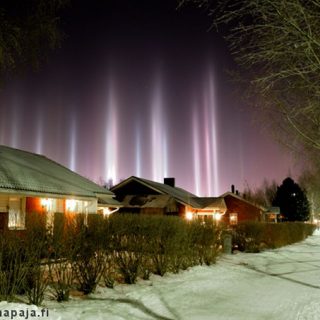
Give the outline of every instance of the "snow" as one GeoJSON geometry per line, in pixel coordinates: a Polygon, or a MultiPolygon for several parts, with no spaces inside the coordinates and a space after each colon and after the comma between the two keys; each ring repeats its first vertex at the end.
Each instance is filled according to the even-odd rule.
{"type": "MultiPolygon", "coordinates": [[[[47,299],[44,303],[44,307],[49,309],[49,316],[42,319],[62,320],[67,319],[104,319],[113,320],[158,319],[163,320],[170,319],[185,320],[194,319],[198,320],[217,319],[239,320],[262,319],[287,319],[311,320],[320,318],[320,232],[316,231],[313,236],[300,243],[285,247],[256,254],[240,253],[232,255],[223,255],[214,266],[199,266],[191,268],[178,274],[169,274],[163,277],[153,276],[147,281],[140,280],[136,285],[118,285],[113,289],[98,287],[96,293],[85,297],[73,297],[70,302],[60,303],[47,299]]],[[[0,302],[0,312],[6,309],[16,310],[27,309],[41,311],[40,307],[14,303],[0,302]]],[[[17,317],[13,319],[25,319],[17,317]]]]}

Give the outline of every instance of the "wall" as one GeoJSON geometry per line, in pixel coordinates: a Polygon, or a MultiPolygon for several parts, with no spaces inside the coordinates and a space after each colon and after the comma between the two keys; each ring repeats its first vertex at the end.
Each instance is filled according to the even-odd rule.
{"type": "Polygon", "coordinates": [[[253,205],[252,205],[244,200],[241,200],[231,195],[228,195],[224,197],[224,199],[227,207],[227,211],[225,215],[223,217],[223,221],[227,224],[229,224],[229,214],[232,213],[237,213],[238,215],[238,223],[244,221],[261,221],[262,219],[262,213],[261,209],[253,205]]]}

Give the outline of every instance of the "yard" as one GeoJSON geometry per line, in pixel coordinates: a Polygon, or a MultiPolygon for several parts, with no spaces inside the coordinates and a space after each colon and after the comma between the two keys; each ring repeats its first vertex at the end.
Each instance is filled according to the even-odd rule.
{"type": "MultiPolygon", "coordinates": [[[[149,281],[139,281],[134,285],[118,285],[113,289],[98,287],[96,293],[88,296],[73,296],[69,302],[59,303],[46,299],[43,306],[49,309],[49,317],[43,318],[56,320],[71,319],[131,319],[179,319],[183,320],[192,319],[200,320],[205,319],[255,319],[302,319],[319,319],[320,309],[320,232],[316,231],[314,235],[302,242],[275,250],[269,250],[258,254],[240,253],[228,256],[222,256],[215,265],[194,267],[176,274],[168,274],[163,277],[152,275],[149,281]]],[[[1,319],[10,319],[3,316],[6,309],[20,312],[27,309],[36,311],[41,317],[41,308],[22,304],[0,302],[1,319]]],[[[13,319],[26,319],[18,316],[13,319]]]]}

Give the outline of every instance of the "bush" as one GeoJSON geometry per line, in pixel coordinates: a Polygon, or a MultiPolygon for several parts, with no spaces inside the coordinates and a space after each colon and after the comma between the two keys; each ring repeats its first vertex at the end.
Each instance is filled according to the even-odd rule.
{"type": "Polygon", "coordinates": [[[167,218],[159,217],[153,217],[150,221],[153,225],[153,229],[149,236],[149,250],[150,258],[152,262],[153,268],[153,272],[158,275],[162,276],[168,271],[172,269],[177,272],[177,268],[179,265],[179,259],[176,259],[181,257],[182,251],[178,252],[185,243],[178,241],[182,239],[184,230],[181,227],[180,221],[175,217],[165,217],[167,218]]]}
{"type": "Polygon", "coordinates": [[[29,304],[41,305],[44,298],[44,294],[48,284],[48,275],[45,269],[45,266],[48,262],[50,253],[49,250],[49,246],[51,235],[47,233],[43,223],[43,219],[36,219],[36,215],[31,215],[33,223],[30,226],[26,234],[24,246],[26,258],[25,262],[28,267],[28,273],[24,285],[29,304]]]}
{"type": "Polygon", "coordinates": [[[193,221],[191,225],[191,231],[190,229],[191,239],[191,243],[193,254],[193,259],[195,260],[195,264],[203,264],[210,265],[216,262],[217,257],[220,251],[220,242],[222,229],[219,228],[211,219],[205,222],[199,221],[193,221]]]}
{"type": "Polygon", "coordinates": [[[13,300],[15,295],[23,293],[27,295],[29,302],[38,305],[42,303],[45,291],[49,283],[55,299],[60,302],[68,300],[71,288],[75,285],[86,294],[93,292],[102,279],[107,287],[113,287],[116,280],[120,278],[126,283],[135,283],[139,276],[147,280],[152,272],[162,276],[167,272],[178,272],[196,264],[210,264],[215,262],[219,251],[220,239],[220,231],[213,223],[196,221],[188,222],[178,217],[130,215],[113,215],[105,219],[100,215],[88,215],[88,225],[84,224],[86,216],[77,214],[72,219],[56,214],[57,220],[53,232],[46,232],[44,222],[40,219],[36,219],[31,228],[21,238],[11,234],[0,235],[0,299],[13,300]]]}
{"type": "Polygon", "coordinates": [[[243,222],[236,226],[233,231],[233,246],[242,251],[251,252],[259,252],[263,248],[277,248],[298,242],[303,240],[307,237],[312,234],[315,229],[314,225],[298,222],[272,223],[250,222],[243,222]]]}
{"type": "Polygon", "coordinates": [[[94,292],[99,282],[105,273],[106,267],[106,256],[102,246],[100,229],[95,230],[92,228],[87,228],[83,223],[83,218],[79,215],[75,221],[75,224],[73,228],[73,245],[71,262],[73,274],[78,283],[80,290],[87,294],[94,292]]]}
{"type": "Polygon", "coordinates": [[[111,242],[115,253],[115,261],[125,282],[130,283],[134,283],[139,274],[145,279],[149,278],[150,272],[163,276],[168,271],[177,273],[180,269],[185,269],[195,264],[204,263],[208,265],[215,262],[219,249],[219,242],[220,232],[213,223],[212,221],[204,223],[199,221],[188,222],[178,217],[129,215],[122,214],[113,216],[108,219],[108,232],[112,234],[112,238],[111,242]]]}
{"type": "Polygon", "coordinates": [[[241,223],[237,225],[233,234],[233,246],[236,246],[238,250],[242,251],[251,252],[259,252],[261,243],[263,244],[264,232],[266,225],[262,223],[250,221],[248,222],[241,223]]]}
{"type": "Polygon", "coordinates": [[[107,221],[109,234],[112,234],[112,237],[108,237],[109,242],[106,247],[106,250],[109,256],[113,256],[115,264],[125,283],[130,284],[135,283],[139,274],[142,269],[143,256],[145,252],[145,247],[146,241],[144,229],[145,227],[145,221],[141,216],[125,215],[116,215],[107,219],[107,221]]]}
{"type": "Polygon", "coordinates": [[[15,235],[5,234],[0,235],[0,300],[12,301],[15,294],[23,293],[28,272],[31,265],[30,262],[26,258],[24,251],[23,241],[15,235]]]}
{"type": "MultiPolygon", "coordinates": [[[[74,246],[71,239],[67,237],[63,238],[63,234],[58,235],[58,231],[63,232],[63,229],[56,229],[56,232],[52,238],[50,260],[48,264],[50,283],[52,289],[53,295],[58,302],[68,301],[74,278],[73,270],[71,266],[72,257],[74,256],[74,246]]],[[[72,231],[69,235],[73,235],[72,231]]]]}

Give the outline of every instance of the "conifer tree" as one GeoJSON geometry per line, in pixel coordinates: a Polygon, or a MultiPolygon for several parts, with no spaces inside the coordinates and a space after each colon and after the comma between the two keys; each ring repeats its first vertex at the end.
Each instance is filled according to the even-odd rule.
{"type": "Polygon", "coordinates": [[[278,188],[273,202],[273,206],[278,206],[283,217],[283,221],[308,221],[310,212],[309,203],[307,197],[304,191],[300,187],[292,178],[288,177],[282,183],[278,188]]]}

